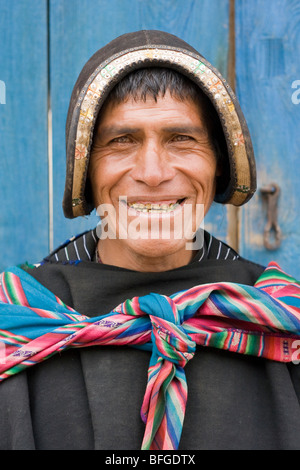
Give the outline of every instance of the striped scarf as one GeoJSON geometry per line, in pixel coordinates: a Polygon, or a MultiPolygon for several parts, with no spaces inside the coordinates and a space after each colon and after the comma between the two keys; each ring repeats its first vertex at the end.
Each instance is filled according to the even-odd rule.
{"type": "Polygon", "coordinates": [[[242,354],[247,354],[283,362],[296,362],[300,331],[300,284],[293,278],[284,273],[276,263],[270,263],[254,286],[223,282],[196,286],[190,289],[168,296],[152,293],[148,295],[127,300],[107,314],[91,318],[78,313],[64,303],[27,273],[15,266],[0,275],[0,381],[5,379],[67,348],[75,348],[99,345],[127,345],[152,351],[148,372],[148,380],[140,414],[146,427],[141,449],[160,450],[173,450],[178,448],[184,419],[187,396],[187,388],[184,366],[194,356],[197,345],[214,347],[242,354]]]}

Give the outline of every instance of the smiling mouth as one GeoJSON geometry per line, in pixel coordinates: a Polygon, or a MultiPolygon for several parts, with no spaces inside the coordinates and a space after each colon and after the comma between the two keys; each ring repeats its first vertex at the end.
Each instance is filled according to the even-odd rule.
{"type": "Polygon", "coordinates": [[[137,212],[144,213],[159,214],[173,212],[185,203],[186,198],[182,198],[175,201],[169,202],[168,201],[164,202],[137,202],[127,203],[128,208],[132,210],[137,212]]]}

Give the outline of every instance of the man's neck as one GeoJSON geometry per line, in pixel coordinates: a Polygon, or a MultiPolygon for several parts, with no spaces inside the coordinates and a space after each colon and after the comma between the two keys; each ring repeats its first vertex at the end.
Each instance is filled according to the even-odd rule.
{"type": "Polygon", "coordinates": [[[141,272],[162,272],[178,268],[187,265],[192,259],[194,255],[194,251],[184,249],[160,256],[155,256],[154,250],[149,249],[148,254],[138,253],[124,246],[117,240],[103,240],[99,239],[97,246],[98,257],[102,263],[141,272]]]}

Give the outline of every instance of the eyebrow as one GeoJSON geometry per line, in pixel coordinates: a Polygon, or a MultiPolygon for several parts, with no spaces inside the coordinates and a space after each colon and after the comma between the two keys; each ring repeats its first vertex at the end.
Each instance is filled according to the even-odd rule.
{"type": "MultiPolygon", "coordinates": [[[[190,134],[197,134],[201,136],[207,135],[207,131],[206,127],[187,125],[188,126],[183,126],[174,126],[162,127],[161,130],[167,133],[190,134]]],[[[101,129],[101,137],[107,137],[112,135],[131,134],[139,132],[141,129],[138,127],[133,127],[125,126],[127,127],[117,126],[106,126],[101,129]]]]}
{"type": "Polygon", "coordinates": [[[163,131],[171,133],[188,134],[208,135],[207,134],[207,132],[206,127],[187,125],[188,126],[183,126],[179,125],[181,126],[176,126],[166,127],[162,128],[163,131]]]}
{"type": "Polygon", "coordinates": [[[101,136],[107,137],[112,135],[127,134],[136,133],[141,129],[137,128],[127,127],[111,126],[107,126],[102,128],[101,129],[101,136]]]}

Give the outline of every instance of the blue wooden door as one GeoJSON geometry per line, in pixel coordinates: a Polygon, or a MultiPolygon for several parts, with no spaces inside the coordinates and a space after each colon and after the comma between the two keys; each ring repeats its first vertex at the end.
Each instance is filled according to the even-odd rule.
{"type": "MultiPolygon", "coordinates": [[[[22,261],[37,262],[54,247],[73,235],[97,224],[96,215],[74,220],[65,220],[61,206],[65,173],[65,144],[64,129],[70,95],[77,76],[87,59],[98,49],[115,37],[124,33],[145,28],[166,30],[183,38],[197,49],[227,77],[228,71],[228,54],[234,52],[233,43],[229,44],[230,5],[234,4],[231,0],[0,0],[0,189],[1,201],[0,224],[0,269],[22,261]]],[[[266,221],[266,208],[259,189],[253,200],[239,211],[214,204],[204,226],[218,237],[240,249],[242,255],[265,264],[271,259],[275,259],[286,269],[300,278],[299,257],[300,243],[298,183],[299,179],[298,155],[300,106],[292,98],[292,84],[300,79],[299,50],[299,2],[294,0],[235,0],[235,87],[252,134],[258,166],[258,188],[274,181],[281,186],[278,217],[282,233],[281,247],[273,253],[265,249],[263,242],[263,232],[266,221]]]]}
{"type": "Polygon", "coordinates": [[[258,0],[244,1],[236,0],[236,62],[237,92],[251,132],[256,156],[258,176],[258,190],[254,198],[241,212],[240,237],[240,250],[243,255],[266,264],[271,260],[275,260],[286,270],[300,279],[300,199],[299,195],[300,175],[300,106],[297,91],[293,86],[300,78],[300,4],[298,0],[269,0],[262,2],[258,0]],[[281,231],[281,246],[272,252],[264,248],[263,234],[267,219],[266,199],[260,190],[271,183],[279,184],[280,190],[278,205],[278,221],[281,231]]]}

